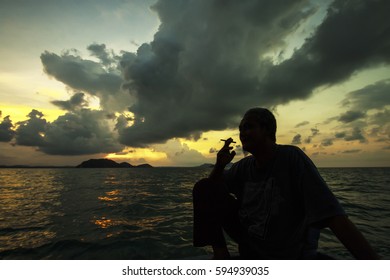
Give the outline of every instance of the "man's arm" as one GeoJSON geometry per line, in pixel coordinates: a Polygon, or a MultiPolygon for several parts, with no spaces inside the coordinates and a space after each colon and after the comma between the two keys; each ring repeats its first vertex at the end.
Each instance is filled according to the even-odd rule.
{"type": "MultiPolygon", "coordinates": [[[[234,151],[230,152],[233,148],[228,146],[234,141],[230,138],[226,140],[224,145],[217,155],[216,163],[210,175],[209,174],[209,179],[215,181],[213,182],[219,183],[223,181],[223,173],[225,168],[227,164],[231,162],[234,157],[236,153],[234,151]]],[[[214,257],[214,259],[230,259],[230,254],[226,245],[222,246],[212,246],[214,257]]]]}
{"type": "Polygon", "coordinates": [[[235,151],[229,151],[233,149],[234,148],[229,145],[234,141],[232,140],[234,139],[230,138],[226,140],[224,145],[217,155],[216,163],[210,175],[209,174],[209,179],[216,181],[221,181],[223,178],[223,173],[226,166],[228,164],[231,162],[236,154],[235,151]]]}
{"type": "Polygon", "coordinates": [[[350,252],[356,259],[366,259],[364,260],[373,259],[380,259],[369,243],[362,234],[350,220],[347,216],[335,216],[330,218],[325,221],[325,225],[329,227],[341,242],[350,252]]]}

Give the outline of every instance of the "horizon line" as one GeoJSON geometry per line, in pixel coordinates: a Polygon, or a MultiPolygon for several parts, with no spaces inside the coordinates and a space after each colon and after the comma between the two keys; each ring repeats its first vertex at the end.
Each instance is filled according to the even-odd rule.
{"type": "MultiPolygon", "coordinates": [[[[81,169],[74,165],[25,165],[21,164],[9,165],[4,165],[0,164],[0,168],[76,168],[81,169]]],[[[212,163],[203,163],[203,164],[187,166],[154,166],[150,165],[154,168],[200,168],[198,167],[210,168],[214,166],[214,164],[212,163]],[[206,166],[209,165],[211,166],[206,166]]],[[[317,166],[317,168],[390,168],[390,166],[317,166]]],[[[117,169],[131,169],[131,167],[127,168],[105,167],[90,167],[88,168],[101,169],[106,169],[110,168],[117,169]]],[[[144,164],[134,165],[134,167],[140,166],[138,165],[149,164],[147,163],[142,163],[144,164]]]]}

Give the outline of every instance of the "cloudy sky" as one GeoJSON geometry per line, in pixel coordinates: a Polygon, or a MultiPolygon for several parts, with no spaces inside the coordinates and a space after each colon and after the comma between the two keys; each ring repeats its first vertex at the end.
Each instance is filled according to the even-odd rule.
{"type": "Polygon", "coordinates": [[[327,0],[241,0],[110,0],[0,0],[0,164],[61,165],[75,165],[90,158],[106,158],[138,164],[147,162],[155,166],[191,166],[214,162],[216,152],[222,145],[220,138],[233,137],[236,141],[237,160],[243,156],[236,127],[245,111],[252,107],[267,107],[273,111],[278,121],[277,143],[299,145],[319,167],[346,166],[390,166],[390,21],[388,15],[390,0],[327,0]]]}

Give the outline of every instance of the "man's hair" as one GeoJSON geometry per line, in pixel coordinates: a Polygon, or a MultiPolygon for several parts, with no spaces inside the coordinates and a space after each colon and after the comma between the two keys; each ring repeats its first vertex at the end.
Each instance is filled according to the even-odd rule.
{"type": "Polygon", "coordinates": [[[264,108],[251,108],[253,109],[249,109],[245,114],[244,117],[249,117],[249,116],[253,117],[257,120],[259,124],[267,129],[269,137],[275,142],[276,142],[276,131],[277,127],[276,120],[273,114],[268,109],[264,108]]]}

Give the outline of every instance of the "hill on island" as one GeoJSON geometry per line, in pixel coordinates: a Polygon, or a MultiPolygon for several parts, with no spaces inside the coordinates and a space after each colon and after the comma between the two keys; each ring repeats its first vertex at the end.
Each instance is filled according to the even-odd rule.
{"type": "Polygon", "coordinates": [[[126,162],[118,163],[112,160],[108,159],[90,159],[88,160],[83,162],[77,166],[75,167],[80,168],[152,168],[152,166],[148,164],[143,164],[135,166],[130,164],[126,162]]]}
{"type": "MultiPolygon", "coordinates": [[[[198,168],[212,168],[216,165],[208,163],[205,163],[199,166],[196,167],[198,168]]],[[[227,164],[225,168],[230,169],[233,164],[234,163],[231,163],[227,164]]]]}

